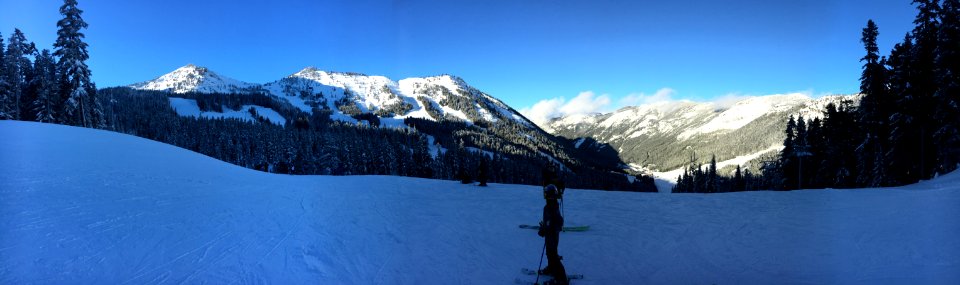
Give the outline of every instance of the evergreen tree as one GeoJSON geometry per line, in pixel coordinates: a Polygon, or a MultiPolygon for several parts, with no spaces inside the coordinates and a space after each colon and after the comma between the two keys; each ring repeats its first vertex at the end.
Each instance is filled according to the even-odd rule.
{"type": "Polygon", "coordinates": [[[34,69],[35,75],[31,84],[33,92],[37,97],[32,103],[32,112],[36,121],[50,123],[55,122],[58,96],[56,78],[56,62],[49,50],[44,49],[37,57],[34,64],[34,69]]]}
{"type": "MultiPolygon", "coordinates": [[[[803,116],[799,115],[797,119],[796,136],[794,140],[794,148],[797,164],[797,173],[796,175],[797,189],[803,189],[804,186],[803,181],[809,177],[804,177],[805,170],[803,164],[805,159],[810,156],[809,147],[807,140],[807,125],[803,116]]],[[[809,162],[807,168],[810,169],[809,162]]]]}
{"type": "Polygon", "coordinates": [[[6,48],[5,59],[6,66],[3,75],[8,85],[8,91],[4,105],[7,105],[5,112],[9,119],[20,120],[23,118],[22,111],[26,97],[28,88],[27,80],[32,68],[30,60],[26,56],[33,53],[33,45],[27,42],[25,35],[19,29],[15,29],[14,34],[10,37],[9,42],[6,48]]]}
{"type": "Polygon", "coordinates": [[[779,165],[780,171],[782,174],[782,181],[779,181],[779,187],[786,189],[792,189],[793,185],[797,185],[797,180],[796,153],[796,143],[795,145],[796,135],[795,130],[797,127],[793,115],[790,115],[785,132],[786,136],[783,144],[784,148],[781,152],[779,165]]]}
{"type": "Polygon", "coordinates": [[[473,183],[473,179],[470,174],[470,172],[463,161],[461,161],[458,170],[457,178],[461,181],[462,184],[471,184],[473,183]]]}
{"type": "Polygon", "coordinates": [[[480,162],[478,169],[477,179],[479,183],[479,186],[485,187],[487,186],[489,167],[488,165],[486,156],[484,155],[485,156],[481,157],[480,162]]]}
{"type": "Polygon", "coordinates": [[[684,179],[684,177],[686,173],[684,172],[679,175],[677,179],[677,184],[674,185],[671,191],[671,193],[683,193],[684,179]]]}
{"type": "Polygon", "coordinates": [[[693,183],[692,170],[692,166],[687,168],[684,172],[682,176],[682,183],[678,183],[681,185],[679,193],[691,193],[692,191],[693,183]]]}
{"type": "Polygon", "coordinates": [[[1,33],[0,36],[0,120],[9,119],[12,117],[12,102],[10,92],[10,84],[7,82],[5,74],[7,73],[6,68],[6,58],[3,46],[4,40],[1,33]]]}
{"type": "Polygon", "coordinates": [[[857,160],[855,148],[862,139],[863,133],[857,119],[856,109],[851,101],[843,101],[838,110],[835,131],[839,133],[834,143],[838,143],[840,156],[839,167],[836,174],[836,188],[851,188],[856,186],[857,160]]]}
{"type": "Polygon", "coordinates": [[[741,166],[737,165],[734,176],[733,181],[733,186],[732,191],[738,192],[741,191],[745,191],[746,189],[746,185],[744,179],[744,177],[741,171],[741,166]]]}
{"type": "MultiPolygon", "coordinates": [[[[420,139],[419,142],[414,145],[413,156],[413,163],[414,167],[412,176],[424,178],[430,178],[434,176],[432,165],[434,161],[433,157],[431,157],[430,151],[426,140],[420,139]]],[[[417,138],[423,138],[419,136],[417,138]]]]}
{"type": "Polygon", "coordinates": [[[707,185],[706,193],[715,193],[719,192],[719,181],[717,170],[717,164],[715,156],[712,156],[708,170],[707,185]]]}
{"type": "Polygon", "coordinates": [[[807,127],[806,140],[808,147],[808,151],[811,155],[806,158],[807,166],[804,173],[805,180],[804,183],[808,188],[815,189],[823,188],[825,183],[822,181],[821,168],[824,159],[823,154],[824,150],[827,146],[825,145],[822,128],[822,121],[818,118],[808,121],[807,127]]]}
{"type": "Polygon", "coordinates": [[[836,144],[839,133],[836,127],[836,122],[838,114],[837,106],[833,103],[829,103],[825,108],[823,116],[821,131],[822,134],[823,146],[818,152],[822,153],[822,158],[817,166],[817,178],[821,181],[821,185],[828,187],[836,187],[836,173],[839,168],[840,146],[836,144]]]}
{"type": "Polygon", "coordinates": [[[940,123],[940,128],[935,131],[934,138],[938,149],[936,158],[940,159],[938,171],[944,172],[954,170],[960,162],[960,118],[960,77],[960,0],[943,0],[939,12],[938,47],[937,45],[935,63],[938,89],[934,95],[938,107],[934,114],[936,122],[940,123]]]}
{"type": "Polygon", "coordinates": [[[916,182],[921,179],[920,169],[921,161],[920,151],[921,147],[921,132],[922,126],[917,125],[924,112],[919,104],[911,84],[914,74],[913,39],[912,35],[908,33],[902,42],[895,45],[887,62],[890,71],[889,75],[890,91],[895,97],[890,118],[889,148],[885,159],[890,169],[898,170],[887,177],[894,184],[904,184],[916,182]]]}
{"type": "Polygon", "coordinates": [[[64,0],[64,4],[60,7],[60,12],[63,18],[57,22],[58,30],[58,37],[54,45],[55,49],[54,55],[58,57],[57,69],[59,73],[59,80],[61,97],[64,102],[64,108],[61,119],[64,123],[89,127],[95,127],[101,125],[98,121],[100,110],[98,100],[96,100],[96,89],[90,80],[91,72],[85,62],[89,57],[87,50],[87,45],[82,39],[86,36],[80,31],[89,25],[81,18],[82,11],[77,6],[77,0],[64,0]]]}
{"type": "Polygon", "coordinates": [[[867,26],[863,29],[861,41],[864,45],[867,54],[860,60],[864,63],[861,78],[860,91],[863,96],[859,110],[860,124],[865,131],[865,135],[857,150],[859,165],[858,181],[860,185],[869,186],[879,186],[879,181],[883,179],[884,165],[877,158],[883,156],[883,139],[888,136],[886,131],[889,105],[886,74],[885,60],[881,59],[877,45],[878,28],[873,21],[869,19],[867,26]]]}
{"type": "Polygon", "coordinates": [[[918,13],[914,21],[916,26],[913,31],[914,43],[911,54],[913,61],[912,75],[909,82],[918,110],[922,111],[919,116],[915,118],[915,125],[920,130],[919,140],[920,178],[925,179],[931,176],[937,163],[936,152],[933,137],[939,123],[934,121],[933,112],[936,108],[936,103],[933,96],[936,89],[935,57],[936,53],[936,47],[940,44],[937,38],[939,24],[937,18],[939,7],[937,0],[914,0],[913,3],[917,5],[918,13]]]}

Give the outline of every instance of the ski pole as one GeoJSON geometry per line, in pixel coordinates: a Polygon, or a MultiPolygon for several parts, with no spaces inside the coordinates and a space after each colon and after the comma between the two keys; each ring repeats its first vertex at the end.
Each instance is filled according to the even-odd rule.
{"type": "MultiPolygon", "coordinates": [[[[565,218],[564,211],[564,200],[562,194],[560,197],[560,198],[561,218],[565,218]]],[[[561,230],[565,232],[565,229],[564,231],[562,227],[561,230]]]]}
{"type": "Polygon", "coordinates": [[[546,243],[544,243],[544,246],[541,255],[539,265],[538,263],[537,278],[535,284],[539,284],[540,273],[543,259],[543,257],[545,253],[546,243]]]}

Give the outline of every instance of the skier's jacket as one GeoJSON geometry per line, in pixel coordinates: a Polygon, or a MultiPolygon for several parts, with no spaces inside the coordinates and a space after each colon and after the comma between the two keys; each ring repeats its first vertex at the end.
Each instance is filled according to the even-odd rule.
{"type": "Polygon", "coordinates": [[[540,230],[542,236],[546,234],[553,233],[558,233],[563,229],[564,220],[560,212],[559,208],[558,203],[554,202],[549,202],[544,206],[543,213],[543,219],[542,224],[540,230]]]}

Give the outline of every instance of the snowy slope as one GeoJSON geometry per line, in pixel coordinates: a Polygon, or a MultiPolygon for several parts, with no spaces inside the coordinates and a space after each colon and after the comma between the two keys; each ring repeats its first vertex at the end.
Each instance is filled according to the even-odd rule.
{"type": "MultiPolygon", "coordinates": [[[[488,189],[461,185],[456,182],[380,176],[344,177],[274,175],[241,168],[172,146],[111,132],[26,122],[0,121],[0,152],[0,284],[195,284],[511,284],[519,275],[519,267],[536,267],[543,242],[533,231],[518,229],[516,224],[537,222],[543,201],[537,187],[492,184],[488,189]]],[[[929,182],[893,189],[734,193],[706,195],[690,194],[652,194],[575,190],[567,191],[565,212],[568,225],[591,224],[590,232],[562,234],[560,248],[568,271],[587,275],[582,284],[960,284],[960,173],[952,173],[929,182]]]]}
{"type": "Polygon", "coordinates": [[[699,135],[739,129],[756,120],[770,114],[802,114],[808,119],[820,116],[826,105],[831,102],[837,104],[844,99],[858,101],[859,96],[831,96],[815,99],[802,94],[779,94],[764,96],[748,97],[726,106],[714,102],[668,101],[623,108],[612,113],[584,115],[579,114],[568,117],[561,117],[547,123],[545,129],[559,131],[586,125],[595,125],[601,129],[605,129],[629,126],[628,131],[608,138],[613,139],[628,137],[632,138],[652,134],[670,133],[676,135],[678,139],[683,140],[699,135]]]}
{"type": "Polygon", "coordinates": [[[472,123],[478,120],[497,122],[505,119],[533,129],[533,124],[503,102],[470,86],[459,77],[447,75],[419,78],[409,78],[397,81],[381,76],[372,76],[356,73],[322,71],[313,67],[308,67],[279,80],[262,84],[247,83],[220,75],[206,68],[189,64],[153,80],[130,85],[133,89],[167,91],[175,93],[195,92],[204,93],[230,93],[263,92],[283,98],[307,113],[316,105],[338,111],[332,118],[344,121],[355,122],[350,116],[345,114],[337,104],[342,100],[357,107],[360,112],[374,113],[383,110],[378,116],[386,119],[385,125],[399,125],[403,118],[411,117],[437,120],[442,117],[456,119],[472,123]],[[426,104],[433,105],[439,113],[431,114],[426,104]]]}
{"type": "Polygon", "coordinates": [[[180,98],[170,97],[169,100],[176,113],[181,116],[188,116],[210,118],[228,118],[239,119],[249,121],[255,121],[254,117],[247,109],[254,108],[257,112],[258,116],[268,120],[272,123],[283,126],[286,122],[286,119],[282,117],[279,113],[272,109],[260,106],[252,105],[244,105],[238,110],[230,110],[224,107],[225,112],[205,112],[200,110],[196,100],[180,98]]]}
{"type": "MultiPolygon", "coordinates": [[[[625,162],[641,166],[646,169],[666,172],[687,166],[691,156],[697,157],[701,163],[708,162],[711,156],[716,155],[719,161],[729,160],[758,153],[767,153],[771,145],[783,144],[785,124],[789,116],[803,115],[805,119],[820,117],[829,103],[839,104],[846,99],[854,104],[860,100],[858,95],[841,95],[812,98],[803,94],[780,94],[766,96],[746,97],[730,104],[714,102],[668,101],[623,108],[610,113],[585,115],[581,114],[557,118],[547,123],[544,129],[556,135],[571,138],[591,137],[601,142],[610,144],[617,148],[625,162]]],[[[757,171],[755,164],[751,170],[757,171]]]]}
{"type": "Polygon", "coordinates": [[[255,91],[259,86],[255,84],[244,82],[220,75],[206,68],[189,64],[152,80],[127,86],[136,89],[144,90],[167,91],[175,93],[197,92],[206,93],[242,93],[255,91]]]}
{"type": "Polygon", "coordinates": [[[764,115],[777,112],[785,112],[795,107],[811,101],[811,98],[798,94],[791,94],[789,95],[775,95],[752,98],[740,101],[716,115],[697,128],[685,131],[678,135],[678,139],[687,139],[695,135],[702,134],[706,134],[726,130],[736,130],[761,117],[764,115]]]}
{"type": "Polygon", "coordinates": [[[341,110],[335,103],[340,100],[348,101],[363,112],[375,113],[381,109],[388,110],[407,104],[410,110],[394,112],[380,117],[399,120],[409,117],[437,120],[442,117],[455,119],[471,123],[480,120],[495,122],[506,119],[531,128],[533,124],[502,102],[474,88],[458,77],[447,75],[420,78],[416,77],[395,81],[382,76],[372,76],[355,73],[331,72],[309,67],[280,80],[264,84],[263,89],[275,95],[286,99],[306,112],[311,112],[311,106],[304,101],[325,101],[328,108],[335,110],[341,110]],[[428,104],[432,105],[440,113],[430,114],[428,104]],[[467,103],[457,107],[456,103],[467,103]]]}

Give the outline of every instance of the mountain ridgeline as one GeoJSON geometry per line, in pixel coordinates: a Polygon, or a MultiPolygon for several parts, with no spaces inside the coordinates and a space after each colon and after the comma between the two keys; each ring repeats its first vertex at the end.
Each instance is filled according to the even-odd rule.
{"type": "MultiPolygon", "coordinates": [[[[728,168],[722,171],[726,175],[732,175],[736,165],[741,165],[759,174],[759,160],[775,156],[782,147],[785,135],[782,129],[790,115],[802,114],[808,118],[819,117],[829,103],[855,105],[859,102],[860,95],[835,95],[815,99],[802,94],[786,94],[744,98],[732,104],[725,105],[711,102],[670,101],[623,108],[611,113],[569,116],[556,118],[543,127],[556,135],[571,139],[592,138],[612,146],[634,170],[646,172],[667,172],[697,164],[705,164],[713,158],[719,161],[738,160],[727,164],[728,168]]],[[[664,178],[676,180],[678,173],[664,178]]]]}
{"type": "Polygon", "coordinates": [[[235,80],[202,67],[188,65],[151,81],[100,90],[108,128],[184,147],[234,164],[275,173],[349,175],[393,175],[503,183],[539,184],[546,180],[562,181],[567,187],[635,191],[656,191],[651,178],[626,174],[616,151],[599,143],[583,144],[548,134],[504,103],[468,85],[460,78],[448,75],[393,81],[385,77],[353,73],[327,72],[310,67],[276,81],[260,85],[235,80]],[[266,109],[280,115],[283,119],[260,114],[266,109]]]}

